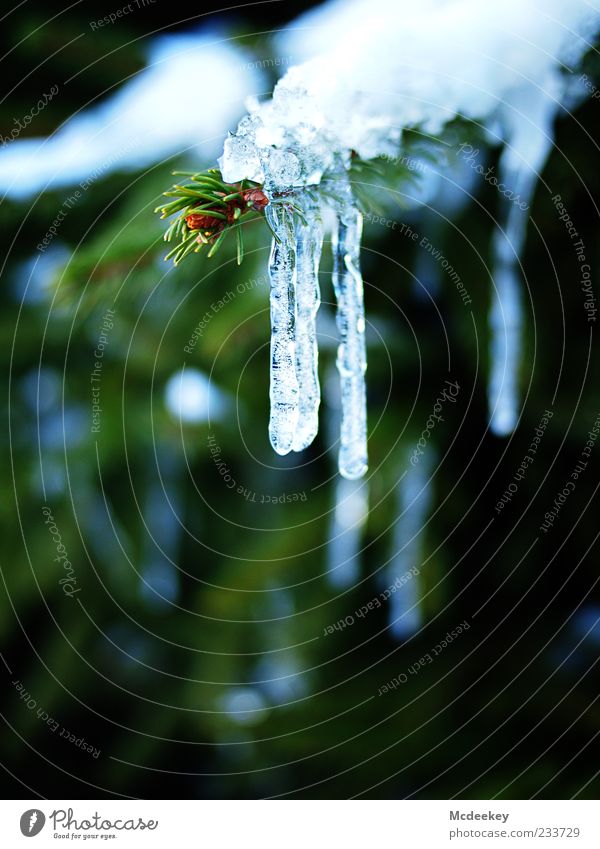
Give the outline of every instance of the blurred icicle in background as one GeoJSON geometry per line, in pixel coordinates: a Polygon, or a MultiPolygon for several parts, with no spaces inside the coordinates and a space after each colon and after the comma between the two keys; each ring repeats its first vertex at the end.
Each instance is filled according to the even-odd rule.
{"type": "Polygon", "coordinates": [[[553,125],[559,102],[541,91],[528,89],[506,112],[503,124],[509,126],[508,139],[500,160],[499,182],[510,189],[512,197],[504,198],[493,240],[493,291],[489,318],[490,336],[490,359],[488,393],[491,431],[499,436],[509,435],[516,426],[519,408],[519,373],[522,357],[524,324],[523,307],[525,289],[520,282],[520,273],[530,211],[538,179],[553,146],[553,125]]]}
{"type": "Polygon", "coordinates": [[[395,587],[389,599],[389,627],[391,635],[399,640],[409,637],[421,627],[423,615],[420,603],[422,580],[421,574],[425,528],[432,501],[432,486],[431,473],[435,465],[434,449],[431,444],[416,466],[408,465],[408,470],[396,485],[397,515],[393,531],[392,558],[386,570],[386,586],[391,589],[395,587]]]}
{"type": "MultiPolygon", "coordinates": [[[[170,444],[157,443],[155,448],[158,479],[150,485],[144,509],[144,521],[148,532],[140,585],[140,593],[149,607],[160,610],[177,601],[179,593],[179,575],[176,565],[178,558],[178,547],[184,532],[181,522],[182,506],[178,498],[185,466],[180,454],[175,452],[170,444]]],[[[177,371],[168,379],[164,391],[164,404],[170,415],[182,426],[221,420],[229,406],[227,397],[200,369],[188,368],[177,371]]]]}
{"type": "Polygon", "coordinates": [[[181,505],[178,495],[181,480],[184,470],[179,458],[168,445],[157,445],[156,449],[160,475],[150,486],[143,506],[144,520],[147,529],[140,578],[140,593],[147,606],[155,611],[165,611],[178,600],[180,580],[177,566],[178,550],[184,532],[179,518],[181,514],[181,505]]]}
{"type": "Polygon", "coordinates": [[[363,481],[349,480],[340,475],[335,481],[335,502],[329,534],[327,568],[327,577],[331,586],[340,589],[352,586],[360,577],[360,554],[363,529],[368,516],[368,485],[363,481]]]}
{"type": "MultiPolygon", "coordinates": [[[[334,503],[331,515],[328,533],[326,571],[328,583],[335,589],[344,589],[353,585],[360,578],[360,557],[363,531],[368,515],[369,484],[367,480],[350,480],[339,475],[334,478],[334,503]]],[[[325,427],[327,443],[331,446],[331,453],[337,465],[337,447],[340,437],[341,403],[341,390],[336,366],[330,365],[324,382],[325,398],[325,427]]]]}

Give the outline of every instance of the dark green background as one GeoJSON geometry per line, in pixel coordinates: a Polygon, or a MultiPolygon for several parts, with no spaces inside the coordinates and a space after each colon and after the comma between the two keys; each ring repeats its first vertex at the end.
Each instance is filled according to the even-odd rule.
{"type": "MultiPolygon", "coordinates": [[[[223,292],[265,272],[269,235],[260,222],[247,226],[250,255],[240,269],[234,263],[233,240],[213,262],[195,256],[163,278],[161,225],[151,213],[174,168],[190,162],[175,158],[139,173],[114,173],[96,182],[60,228],[60,240],[74,252],[50,312],[48,302],[19,304],[17,280],[68,192],[54,191],[23,203],[5,199],[0,208],[3,255],[0,325],[5,381],[3,483],[1,510],[3,705],[2,759],[9,796],[230,798],[273,796],[469,798],[598,795],[598,661],[597,452],[548,536],[538,533],[544,514],[568,479],[599,411],[597,344],[585,319],[572,248],[544,187],[536,193],[525,256],[527,336],[521,383],[527,394],[518,431],[509,442],[486,432],[487,311],[491,294],[488,259],[499,195],[484,183],[449,228],[440,225],[435,212],[411,222],[453,262],[472,298],[472,315],[442,276],[434,301],[419,296],[411,280],[419,249],[392,229],[365,224],[363,260],[368,316],[385,343],[370,348],[368,376],[372,509],[365,529],[361,580],[347,591],[334,591],[324,575],[336,477],[325,426],[299,466],[275,456],[268,445],[268,304],[264,286],[234,300],[218,313],[192,356],[182,353],[193,327],[223,292]],[[448,373],[444,325],[451,345],[451,377],[462,385],[459,401],[436,432],[431,518],[422,536],[419,587],[424,626],[403,644],[389,636],[385,608],[326,638],[323,630],[370,600],[382,589],[382,567],[391,555],[397,480],[448,373]],[[208,426],[176,423],[163,405],[164,384],[183,365],[207,371],[240,405],[212,427],[236,481],[258,494],[307,493],[306,501],[265,506],[234,495],[222,484],[206,446],[208,426]],[[75,600],[61,594],[52,543],[41,514],[40,463],[58,489],[47,497],[82,588],[75,600]],[[102,316],[118,292],[116,316],[103,367],[101,434],[90,434],[90,370],[102,316]],[[176,604],[159,604],[140,592],[140,570],[165,558],[157,546],[168,547],[179,570],[176,604]],[[493,513],[556,390],[554,417],[516,499],[499,517],[493,513]],[[267,707],[254,724],[239,725],[223,712],[222,698],[232,686],[257,686],[267,707]],[[472,627],[393,694],[377,696],[379,686],[414,664],[465,618],[472,627]],[[272,704],[256,682],[278,676],[264,660],[287,660],[303,672],[283,705],[272,704]],[[56,736],[19,698],[13,681],[20,681],[40,708],[102,752],[97,759],[56,736]],[[41,364],[59,376],[58,399],[38,417],[26,390],[41,364]]],[[[143,67],[146,42],[155,32],[197,25],[191,5],[159,1],[151,7],[61,49],[89,20],[112,11],[111,5],[28,3],[1,23],[3,88],[11,92],[0,107],[3,135],[51,83],[96,60],[43,111],[31,132],[50,135],[69,115],[143,67]]],[[[598,103],[590,100],[556,123],[556,146],[543,176],[553,193],[560,192],[581,232],[597,282],[599,174],[597,145],[598,103]]],[[[214,14],[248,46],[268,45],[268,32],[295,16],[303,4],[273,2],[214,14]]],[[[202,109],[203,89],[220,84],[207,66],[205,78],[189,80],[190,108],[202,109]]],[[[328,249],[322,275],[324,301],[332,301],[328,249]]],[[[323,377],[335,361],[331,345],[320,357],[323,377]]],[[[406,216],[399,204],[389,214],[400,223],[406,216]]]]}

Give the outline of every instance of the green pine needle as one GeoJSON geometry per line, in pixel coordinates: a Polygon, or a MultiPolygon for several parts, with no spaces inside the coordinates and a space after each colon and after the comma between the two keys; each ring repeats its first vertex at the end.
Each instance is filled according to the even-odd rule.
{"type": "Polygon", "coordinates": [[[244,253],[243,237],[242,233],[241,224],[238,224],[236,231],[237,257],[237,262],[238,266],[242,264],[244,253]]]}
{"type": "Polygon", "coordinates": [[[248,201],[244,192],[254,189],[261,190],[261,185],[252,181],[244,180],[237,184],[230,184],[223,181],[221,173],[214,168],[203,172],[173,171],[174,176],[187,178],[163,193],[169,201],[156,207],[155,212],[165,219],[177,214],[177,218],[167,227],[164,236],[165,242],[178,242],[165,256],[166,260],[172,259],[177,266],[191,251],[198,252],[208,246],[208,257],[214,256],[222,244],[228,231],[235,226],[238,265],[242,262],[244,254],[243,239],[240,225],[242,217],[250,213],[262,215],[253,209],[252,200],[248,201]],[[199,229],[191,229],[188,218],[193,227],[202,224],[206,225],[199,229]],[[198,216],[194,219],[189,219],[190,215],[198,216]]]}

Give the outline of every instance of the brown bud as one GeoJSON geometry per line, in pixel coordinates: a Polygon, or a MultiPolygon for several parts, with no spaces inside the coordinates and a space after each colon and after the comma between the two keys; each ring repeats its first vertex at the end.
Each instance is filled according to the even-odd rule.
{"type": "Polygon", "coordinates": [[[221,225],[221,220],[211,216],[210,214],[192,213],[185,217],[187,225],[190,230],[212,230],[221,225]]]}
{"type": "Polygon", "coordinates": [[[269,200],[262,190],[255,188],[243,192],[244,199],[251,205],[254,210],[261,211],[269,204],[269,200]]]}

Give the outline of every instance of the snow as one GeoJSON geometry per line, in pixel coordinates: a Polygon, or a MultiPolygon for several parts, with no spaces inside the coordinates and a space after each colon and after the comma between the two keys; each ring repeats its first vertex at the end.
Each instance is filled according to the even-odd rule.
{"type": "Polygon", "coordinates": [[[280,39],[284,50],[296,57],[307,56],[307,61],[290,68],[276,86],[270,102],[249,102],[250,120],[237,131],[246,141],[248,157],[230,154],[237,142],[227,141],[221,165],[226,179],[237,180],[245,177],[263,182],[266,151],[273,146],[294,154],[296,174],[289,186],[318,182],[338,154],[353,149],[366,159],[396,151],[402,128],[418,126],[426,133],[439,133],[447,122],[458,115],[491,123],[501,110],[506,115],[527,89],[538,89],[555,102],[565,90],[564,62],[571,67],[590,46],[590,41],[597,27],[600,0],[506,0],[482,3],[477,0],[430,0],[417,4],[409,0],[382,0],[373,16],[370,0],[349,0],[322,6],[301,18],[280,39]]]}
{"type": "MultiPolygon", "coordinates": [[[[417,128],[424,134],[442,134],[446,123],[459,116],[479,122],[497,142],[505,142],[500,176],[528,205],[553,142],[552,125],[561,104],[570,105],[578,94],[569,73],[590,46],[591,39],[599,27],[600,0],[494,0],[485,4],[477,0],[426,0],[418,4],[404,0],[382,0],[374,16],[370,0],[336,0],[304,15],[279,38],[287,53],[307,58],[280,78],[269,101],[248,100],[249,113],[225,142],[219,163],[225,180],[232,182],[247,178],[261,183],[276,196],[319,184],[327,175],[329,195],[343,185],[341,162],[348,164],[351,150],[366,160],[397,153],[403,128],[417,128]]],[[[339,472],[348,479],[359,479],[367,470],[364,311],[359,261],[361,220],[347,185],[333,203],[339,216],[333,235],[334,277],[341,342],[337,358],[343,395],[339,472]]],[[[488,390],[491,430],[500,436],[510,433],[518,420],[518,371],[521,358],[523,321],[518,269],[526,233],[527,217],[510,201],[502,212],[503,236],[495,240],[494,266],[495,292],[490,311],[490,364],[488,390]]],[[[291,362],[295,354],[294,328],[289,326],[287,343],[272,364],[272,397],[276,420],[287,435],[271,441],[281,454],[293,447],[292,431],[298,426],[297,385],[314,382],[314,357],[303,354],[294,373],[291,362]],[[281,374],[290,380],[285,410],[273,395],[273,374],[278,384],[276,396],[284,393],[281,374]]],[[[293,324],[299,318],[290,305],[297,278],[295,268],[288,282],[287,319],[293,324]]],[[[278,290],[285,291],[286,285],[278,279],[278,290]]],[[[299,440],[297,450],[308,440],[299,440]]]]}
{"type": "Polygon", "coordinates": [[[115,169],[138,169],[179,153],[189,151],[209,160],[218,154],[223,135],[243,112],[244,98],[264,88],[264,75],[248,63],[248,54],[218,32],[205,29],[201,32],[162,36],[151,42],[147,66],[101,102],[76,113],[49,138],[30,138],[11,141],[0,150],[0,191],[15,197],[27,197],[42,190],[99,179],[115,169]],[[190,109],[190,88],[181,81],[206,78],[206,67],[219,84],[202,87],[202,109],[190,109]]]}

